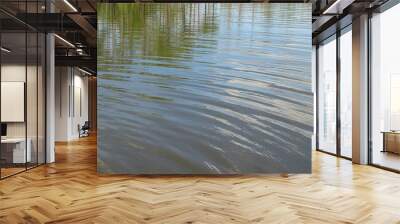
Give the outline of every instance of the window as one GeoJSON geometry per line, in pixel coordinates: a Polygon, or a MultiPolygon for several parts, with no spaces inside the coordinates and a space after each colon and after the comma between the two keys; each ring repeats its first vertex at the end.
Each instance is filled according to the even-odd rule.
{"type": "Polygon", "coordinates": [[[352,158],[352,38],[351,25],[342,31],[340,38],[340,123],[340,144],[341,142],[340,150],[340,154],[345,157],[352,158]]]}
{"type": "Polygon", "coordinates": [[[320,44],[318,50],[318,149],[332,153],[336,153],[336,83],[336,43],[335,36],[333,36],[324,43],[320,44]]]}
{"type": "Polygon", "coordinates": [[[371,109],[370,113],[371,119],[371,138],[372,142],[371,155],[371,161],[373,164],[397,170],[400,170],[400,76],[400,65],[399,61],[400,43],[400,34],[397,29],[400,18],[400,3],[382,13],[374,15],[371,20],[372,43],[371,56],[372,60],[371,85],[371,109]]]}

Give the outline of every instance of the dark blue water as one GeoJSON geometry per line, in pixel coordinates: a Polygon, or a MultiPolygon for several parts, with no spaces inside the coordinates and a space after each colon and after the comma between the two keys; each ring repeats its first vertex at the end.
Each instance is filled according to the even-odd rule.
{"type": "Polygon", "coordinates": [[[289,173],[310,172],[311,163],[311,143],[313,100],[311,90],[311,4],[262,4],[100,4],[98,16],[98,117],[99,121],[98,170],[104,173],[160,174],[213,174],[291,172],[289,173]]]}

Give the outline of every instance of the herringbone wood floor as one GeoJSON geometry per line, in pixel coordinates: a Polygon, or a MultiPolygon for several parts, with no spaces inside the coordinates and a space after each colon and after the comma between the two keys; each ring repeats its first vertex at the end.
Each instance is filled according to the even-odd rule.
{"type": "Polygon", "coordinates": [[[93,137],[79,141],[57,145],[57,163],[40,167],[10,178],[0,181],[0,223],[158,223],[314,223],[400,223],[400,175],[371,167],[354,165],[348,161],[317,152],[313,153],[313,175],[290,175],[286,177],[277,175],[224,177],[148,177],[126,176],[100,176],[96,174],[96,143],[93,137]]]}

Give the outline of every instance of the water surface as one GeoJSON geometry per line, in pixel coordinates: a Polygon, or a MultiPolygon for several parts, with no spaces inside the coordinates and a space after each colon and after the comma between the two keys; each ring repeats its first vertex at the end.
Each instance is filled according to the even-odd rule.
{"type": "Polygon", "coordinates": [[[98,21],[98,117],[99,121],[98,170],[103,173],[157,174],[215,174],[288,172],[293,173],[310,171],[310,162],[313,99],[311,89],[311,4],[216,4],[136,4],[128,4],[99,4],[98,21]]]}

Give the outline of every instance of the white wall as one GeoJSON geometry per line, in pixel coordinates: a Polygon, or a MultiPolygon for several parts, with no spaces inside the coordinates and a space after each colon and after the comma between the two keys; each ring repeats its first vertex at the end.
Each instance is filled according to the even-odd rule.
{"type": "Polygon", "coordinates": [[[25,73],[26,75],[25,68],[26,70],[25,64],[23,65],[13,64],[15,65],[10,64],[8,65],[2,65],[1,67],[2,81],[20,81],[25,82],[25,73]]]}
{"type": "MultiPolygon", "coordinates": [[[[44,163],[45,138],[44,140],[45,133],[44,126],[45,126],[44,113],[44,98],[45,100],[44,91],[44,75],[42,72],[42,67],[40,67],[29,65],[13,63],[14,64],[3,64],[1,67],[1,82],[22,82],[26,85],[26,101],[22,102],[22,107],[16,108],[8,108],[3,106],[1,109],[4,114],[4,112],[13,113],[22,113],[24,117],[26,111],[26,120],[25,117],[19,122],[7,122],[7,137],[12,138],[24,138],[26,135],[29,140],[32,158],[32,162],[36,162],[37,157],[39,159],[38,163],[44,163]],[[13,110],[22,110],[20,111],[11,111],[13,110]]],[[[23,88],[20,93],[18,94],[24,94],[25,92],[23,88]]],[[[2,98],[8,98],[7,95],[2,95],[2,98]]],[[[3,89],[2,92],[4,94],[3,89]]]]}
{"type": "MultiPolygon", "coordinates": [[[[7,65],[2,65],[1,68],[1,81],[12,81],[25,82],[26,69],[25,64],[23,65],[14,64],[11,64],[7,65]]],[[[10,122],[8,123],[7,124],[7,136],[10,137],[24,137],[25,135],[25,122],[10,122]]],[[[7,108],[2,108],[0,109],[4,110],[7,108]]]]}
{"type": "Polygon", "coordinates": [[[71,135],[73,139],[79,137],[78,125],[83,125],[88,119],[88,77],[82,75],[84,74],[75,69],[74,72],[74,78],[73,83],[74,89],[73,96],[71,96],[71,99],[74,99],[74,102],[71,102],[71,106],[74,105],[71,109],[72,114],[71,125],[71,135]]]}
{"type": "Polygon", "coordinates": [[[69,95],[68,97],[70,81],[69,68],[67,67],[56,67],[55,70],[55,141],[67,141],[68,139],[69,127],[68,123],[69,117],[69,95]]]}
{"type": "Polygon", "coordinates": [[[85,121],[88,121],[88,77],[78,70],[78,69],[70,67],[56,67],[56,80],[55,87],[56,85],[55,98],[55,121],[56,125],[55,138],[56,141],[70,141],[79,137],[78,124],[83,125],[85,121]]]}
{"type": "MultiPolygon", "coordinates": [[[[26,83],[26,72],[28,72],[28,80],[29,86],[36,86],[36,80],[29,79],[33,73],[36,77],[36,66],[28,66],[17,64],[5,64],[1,66],[1,82],[22,82],[26,83]]],[[[31,106],[31,108],[27,108],[28,128],[28,138],[31,133],[29,130],[33,129],[36,130],[36,121],[37,117],[36,113],[31,113],[33,110],[36,112],[36,88],[27,88],[27,106],[31,106]]],[[[7,122],[7,133],[8,137],[25,137],[25,130],[26,122],[7,122]]],[[[6,108],[2,108],[2,110],[6,110],[6,108]]]]}

